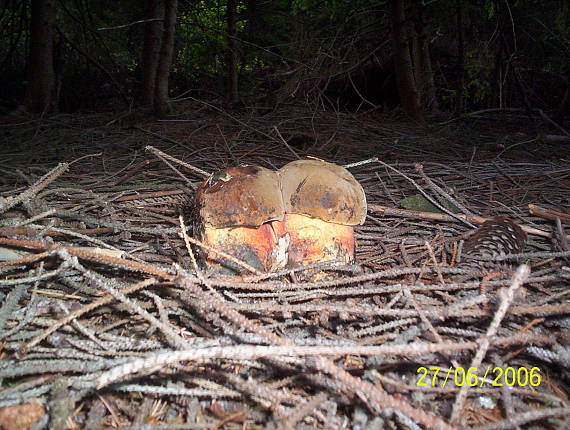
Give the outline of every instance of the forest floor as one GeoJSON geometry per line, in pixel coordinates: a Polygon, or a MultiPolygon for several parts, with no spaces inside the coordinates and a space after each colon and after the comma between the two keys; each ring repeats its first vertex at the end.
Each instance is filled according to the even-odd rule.
{"type": "Polygon", "coordinates": [[[263,116],[245,111],[228,111],[206,104],[187,103],[163,121],[128,114],[56,115],[42,120],[7,116],[0,124],[0,429],[42,428],[217,429],[419,429],[570,429],[570,143],[551,138],[564,133],[541,117],[530,118],[520,114],[483,113],[453,120],[432,119],[424,126],[376,112],[354,114],[312,111],[302,107],[283,107],[263,116]],[[321,266],[328,276],[316,282],[302,281],[302,270],[211,279],[195,269],[183,239],[178,206],[192,197],[205,172],[247,163],[275,169],[308,155],[346,166],[364,188],[369,206],[366,224],[356,227],[356,261],[353,266],[321,266]],[[516,221],[529,235],[524,253],[504,258],[488,270],[458,268],[460,244],[484,219],[504,215],[516,221]],[[460,209],[455,215],[409,203],[413,196],[460,209]]]}

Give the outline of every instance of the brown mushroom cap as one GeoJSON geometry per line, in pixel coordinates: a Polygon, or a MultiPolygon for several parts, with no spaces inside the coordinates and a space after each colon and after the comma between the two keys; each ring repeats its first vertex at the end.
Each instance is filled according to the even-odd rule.
{"type": "Polygon", "coordinates": [[[217,228],[242,226],[251,227],[257,227],[266,222],[283,218],[284,212],[284,207],[281,195],[279,191],[279,178],[276,172],[262,167],[250,165],[243,165],[226,169],[215,173],[202,183],[196,193],[195,200],[201,221],[203,225],[217,228]]]}
{"type": "Polygon", "coordinates": [[[347,225],[353,225],[362,224],[365,220],[367,209],[365,193],[362,187],[349,171],[338,165],[319,160],[298,160],[287,164],[278,171],[280,178],[280,184],[286,213],[305,215],[328,222],[347,225]]]}

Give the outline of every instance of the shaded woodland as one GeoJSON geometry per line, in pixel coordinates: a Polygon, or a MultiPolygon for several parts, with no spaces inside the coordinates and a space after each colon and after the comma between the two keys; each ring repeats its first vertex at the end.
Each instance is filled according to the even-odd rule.
{"type": "MultiPolygon", "coordinates": [[[[568,0],[319,0],[115,0],[1,0],[0,11],[0,429],[331,429],[562,430],[570,428],[570,4],[568,0]],[[315,214],[290,211],[255,224],[208,225],[203,197],[229,189],[240,170],[248,177],[265,171],[283,203],[285,166],[328,169],[358,188],[359,208],[340,205],[340,211],[359,214],[357,221],[317,220],[350,234],[348,246],[332,258],[310,258],[287,241],[300,240],[304,226],[278,238],[273,225],[292,215],[318,220],[315,214]],[[226,233],[268,230],[277,244],[269,253],[279,264],[260,267],[250,262],[249,247],[243,255],[207,239],[217,229],[226,233]]],[[[315,205],[326,205],[336,185],[333,179],[315,205]]],[[[241,192],[255,202],[267,189],[241,192]]],[[[218,200],[234,216],[236,200],[218,200]]],[[[292,192],[300,192],[310,175],[294,184],[292,192]]]]}
{"type": "Polygon", "coordinates": [[[568,26],[570,11],[566,1],[474,2],[459,0],[453,2],[376,1],[328,2],[307,1],[183,2],[160,0],[146,2],[120,1],[110,9],[105,2],[5,1],[1,11],[0,77],[3,83],[0,107],[5,114],[21,106],[30,113],[67,112],[127,111],[147,107],[160,115],[190,96],[222,106],[233,105],[246,109],[271,110],[283,103],[305,103],[312,107],[356,112],[371,109],[390,112],[399,106],[414,120],[436,111],[459,114],[480,109],[516,108],[531,112],[534,108],[567,116],[570,109],[568,26]]]}

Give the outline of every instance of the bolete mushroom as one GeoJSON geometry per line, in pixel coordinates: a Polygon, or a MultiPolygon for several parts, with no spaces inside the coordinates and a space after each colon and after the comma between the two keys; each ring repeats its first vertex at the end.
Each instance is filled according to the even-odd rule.
{"type": "MultiPolygon", "coordinates": [[[[277,172],[257,166],[246,165],[225,169],[214,174],[201,184],[195,196],[194,233],[204,243],[229,254],[259,270],[267,271],[288,267],[296,267],[334,260],[341,264],[354,262],[355,245],[353,226],[364,222],[366,215],[366,198],[362,187],[347,170],[337,165],[319,160],[299,160],[287,164],[277,172]]],[[[206,264],[218,268],[218,273],[227,273],[228,269],[235,272],[244,272],[239,266],[213,251],[205,251],[206,264]]]]}
{"type": "Polygon", "coordinates": [[[282,221],[274,221],[272,225],[278,237],[289,236],[288,259],[287,267],[294,267],[333,260],[337,260],[339,264],[347,264],[354,261],[355,244],[353,226],[364,223],[367,209],[364,190],[352,174],[342,167],[325,161],[311,159],[294,161],[282,167],[278,172],[285,213],[282,221]]]}
{"type": "MultiPolygon", "coordinates": [[[[195,212],[193,217],[194,233],[200,240],[214,248],[225,252],[261,271],[268,271],[280,265],[278,261],[280,256],[276,249],[278,241],[269,222],[283,219],[284,207],[279,186],[279,178],[276,172],[265,168],[251,165],[241,165],[216,172],[201,184],[196,193],[195,200],[195,212]]],[[[243,272],[242,268],[213,252],[206,251],[205,260],[211,266],[217,267],[220,273],[231,271],[243,272]]]]}

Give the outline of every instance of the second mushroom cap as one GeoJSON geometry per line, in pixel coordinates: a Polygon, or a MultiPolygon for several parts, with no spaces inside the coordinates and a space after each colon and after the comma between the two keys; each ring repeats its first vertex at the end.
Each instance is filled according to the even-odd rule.
{"type": "MultiPolygon", "coordinates": [[[[288,237],[289,241],[287,266],[296,267],[334,261],[338,264],[349,264],[354,261],[355,245],[353,226],[364,222],[366,214],[366,199],[362,187],[350,173],[343,167],[319,160],[298,160],[287,164],[278,171],[285,210],[285,219],[273,223],[274,230],[279,237],[288,237]]],[[[307,273],[308,279],[317,280],[322,275],[318,270],[316,273],[307,273]]]]}
{"type": "Polygon", "coordinates": [[[362,224],[365,219],[367,210],[365,193],[361,185],[348,170],[338,165],[320,160],[296,160],[287,164],[278,171],[282,195],[285,209],[285,213],[305,215],[325,221],[339,224],[352,225],[362,224]]]}

